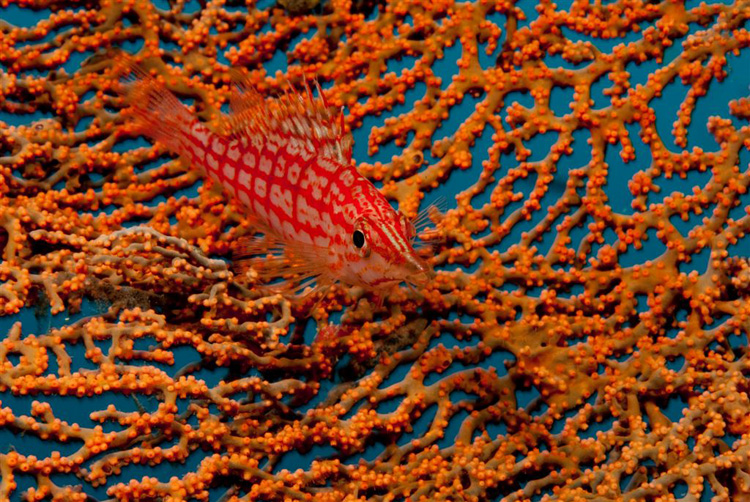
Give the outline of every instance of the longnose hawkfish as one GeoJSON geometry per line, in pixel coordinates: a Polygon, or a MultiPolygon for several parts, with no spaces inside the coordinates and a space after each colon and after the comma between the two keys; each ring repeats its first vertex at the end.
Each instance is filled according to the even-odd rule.
{"type": "Polygon", "coordinates": [[[267,252],[260,266],[270,276],[295,278],[295,292],[314,282],[317,287],[326,287],[336,282],[361,287],[381,296],[396,284],[424,285],[434,274],[431,268],[418,254],[414,246],[416,232],[414,222],[394,209],[376,187],[358,172],[352,161],[352,137],[345,127],[343,111],[330,106],[318,85],[316,98],[307,83],[303,92],[292,92],[275,99],[264,99],[245,79],[236,84],[230,95],[230,114],[222,117],[222,127],[213,129],[201,121],[163,84],[138,67],[131,64],[128,97],[136,131],[162,144],[170,151],[201,170],[242,203],[253,225],[264,234],[264,238],[253,241],[248,254],[263,255],[258,250],[267,252]]]}

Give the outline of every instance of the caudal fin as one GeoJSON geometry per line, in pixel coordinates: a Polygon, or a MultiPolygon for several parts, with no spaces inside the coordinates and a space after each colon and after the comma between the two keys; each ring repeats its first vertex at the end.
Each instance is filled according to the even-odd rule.
{"type": "Polygon", "coordinates": [[[190,129],[194,117],[188,108],[170,91],[165,87],[164,83],[148,74],[141,66],[133,61],[129,56],[119,55],[116,58],[121,92],[125,95],[129,108],[123,112],[129,117],[134,132],[150,138],[162,144],[173,153],[179,155],[185,154],[184,147],[186,138],[190,135],[190,129]]]}

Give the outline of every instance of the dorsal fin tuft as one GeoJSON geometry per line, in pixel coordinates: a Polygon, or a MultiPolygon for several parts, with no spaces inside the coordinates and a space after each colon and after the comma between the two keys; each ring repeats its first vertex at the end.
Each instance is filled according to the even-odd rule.
{"type": "Polygon", "coordinates": [[[333,159],[345,165],[350,163],[352,156],[352,136],[346,129],[344,120],[343,109],[336,109],[327,102],[318,83],[315,83],[319,97],[314,97],[313,91],[305,81],[305,90],[301,92],[291,91],[278,98],[266,99],[256,91],[253,85],[246,77],[238,82],[230,95],[230,114],[226,119],[224,130],[226,134],[239,137],[259,134],[264,135],[274,131],[287,137],[293,137],[303,142],[320,156],[333,159]]]}

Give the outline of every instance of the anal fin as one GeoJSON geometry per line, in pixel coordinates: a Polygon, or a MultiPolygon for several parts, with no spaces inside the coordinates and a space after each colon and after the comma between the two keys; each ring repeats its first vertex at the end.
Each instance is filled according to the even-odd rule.
{"type": "Polygon", "coordinates": [[[278,237],[270,232],[259,235],[249,235],[241,237],[232,245],[232,268],[243,276],[250,274],[255,275],[260,283],[259,287],[271,293],[291,294],[297,296],[307,288],[313,286],[313,292],[320,286],[330,284],[327,268],[321,248],[288,241],[278,237]]]}

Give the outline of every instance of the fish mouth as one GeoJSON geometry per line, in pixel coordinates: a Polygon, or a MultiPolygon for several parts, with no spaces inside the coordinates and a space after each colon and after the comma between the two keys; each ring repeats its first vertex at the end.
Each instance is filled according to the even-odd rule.
{"type": "Polygon", "coordinates": [[[410,256],[407,261],[404,267],[405,271],[404,278],[406,282],[419,287],[425,287],[435,278],[436,274],[431,266],[417,256],[410,256]]]}

